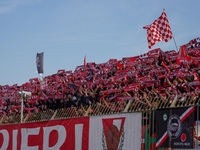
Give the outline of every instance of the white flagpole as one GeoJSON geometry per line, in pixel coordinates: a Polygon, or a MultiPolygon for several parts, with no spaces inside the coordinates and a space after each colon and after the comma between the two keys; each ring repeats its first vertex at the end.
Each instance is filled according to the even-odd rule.
{"type": "Polygon", "coordinates": [[[174,37],[173,35],[173,40],[176,47],[177,52],[178,52],[178,48],[174,37]]]}
{"type": "MultiPolygon", "coordinates": [[[[172,37],[177,51],[178,53],[178,48],[174,37],[173,33],[172,33],[172,37]]],[[[172,29],[170,25],[171,31],[172,32],[172,29]]],[[[165,9],[162,10],[165,11],[165,9]]],[[[168,19],[168,21],[169,21],[169,20],[168,19]]]]}

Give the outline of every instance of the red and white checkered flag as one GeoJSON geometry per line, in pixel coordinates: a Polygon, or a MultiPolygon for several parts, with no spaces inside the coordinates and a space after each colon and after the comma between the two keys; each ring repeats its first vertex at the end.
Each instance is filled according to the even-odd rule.
{"type": "Polygon", "coordinates": [[[142,28],[147,29],[147,37],[149,49],[151,49],[152,46],[157,42],[161,41],[168,42],[172,37],[172,33],[171,29],[169,25],[169,22],[166,15],[165,10],[163,10],[163,12],[160,17],[156,20],[150,25],[148,25],[142,28]]]}

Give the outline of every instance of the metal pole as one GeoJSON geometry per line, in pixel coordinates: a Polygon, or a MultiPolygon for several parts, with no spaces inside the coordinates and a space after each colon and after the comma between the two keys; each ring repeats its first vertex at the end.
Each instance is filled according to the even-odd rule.
{"type": "Polygon", "coordinates": [[[24,98],[22,96],[21,101],[21,123],[23,123],[23,104],[24,98]]]}
{"type": "Polygon", "coordinates": [[[178,49],[174,36],[173,37],[174,43],[176,47],[178,53],[178,49]]]}
{"type": "Polygon", "coordinates": [[[197,145],[198,145],[198,141],[199,133],[198,135],[199,127],[198,129],[199,125],[198,123],[199,121],[199,103],[197,106],[197,116],[196,127],[197,131],[196,129],[197,133],[196,132],[197,137],[197,144],[196,143],[195,145],[195,149],[196,147],[196,145],[197,145]]]}

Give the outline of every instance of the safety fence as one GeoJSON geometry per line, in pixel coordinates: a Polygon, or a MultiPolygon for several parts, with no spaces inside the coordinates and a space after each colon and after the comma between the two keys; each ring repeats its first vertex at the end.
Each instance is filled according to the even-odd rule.
{"type": "MultiPolygon", "coordinates": [[[[143,112],[154,111],[157,109],[180,107],[192,106],[198,104],[199,104],[200,98],[200,94],[195,94],[195,96],[193,95],[177,95],[172,98],[168,99],[165,98],[161,96],[149,97],[140,97],[134,98],[132,97],[124,98],[124,100],[114,102],[110,102],[110,103],[103,99],[101,102],[93,105],[88,105],[77,107],[63,108],[55,110],[52,109],[43,111],[38,111],[38,109],[32,112],[28,113],[24,113],[22,121],[23,123],[30,122],[45,121],[58,119],[62,119],[80,117],[86,116],[105,115],[118,113],[125,112],[143,112]]],[[[21,118],[20,117],[20,113],[19,113],[15,115],[12,114],[8,115],[4,115],[4,116],[0,118],[0,124],[7,124],[20,123],[21,118]]]]}
{"type": "MultiPolygon", "coordinates": [[[[107,102],[104,100],[100,103],[94,105],[90,105],[77,107],[63,108],[54,110],[36,111],[29,113],[24,113],[23,123],[33,122],[37,122],[55,120],[71,118],[75,118],[93,116],[107,115],[114,114],[130,113],[135,112],[142,112],[141,144],[141,150],[152,149],[172,149],[170,148],[156,148],[156,137],[157,139],[156,127],[159,124],[156,124],[156,118],[161,112],[157,110],[175,109],[173,110],[181,112],[181,111],[177,109],[195,107],[194,115],[194,119],[193,123],[194,131],[188,136],[193,136],[193,148],[199,148],[199,131],[200,131],[198,123],[199,121],[199,102],[200,98],[198,93],[195,97],[190,95],[185,95],[184,97],[181,95],[177,95],[172,99],[167,100],[163,97],[141,97],[137,99],[133,98],[129,98],[128,100],[118,101],[111,103],[107,102]]],[[[3,116],[0,120],[1,125],[9,124],[16,124],[20,123],[21,118],[19,113],[18,115],[11,115],[3,116]]],[[[172,113],[172,111],[169,112],[172,113]]],[[[177,124],[172,124],[175,125],[177,124]]]]}

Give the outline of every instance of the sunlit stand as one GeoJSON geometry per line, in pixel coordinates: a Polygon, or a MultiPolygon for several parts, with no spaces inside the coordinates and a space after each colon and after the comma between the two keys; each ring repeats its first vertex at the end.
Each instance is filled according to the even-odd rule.
{"type": "Polygon", "coordinates": [[[21,121],[19,122],[23,123],[23,102],[26,97],[30,97],[32,93],[30,92],[23,91],[19,91],[18,93],[21,97],[21,101],[20,99],[21,103],[21,121]]]}

